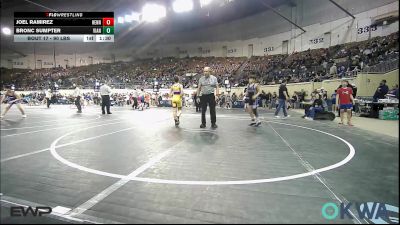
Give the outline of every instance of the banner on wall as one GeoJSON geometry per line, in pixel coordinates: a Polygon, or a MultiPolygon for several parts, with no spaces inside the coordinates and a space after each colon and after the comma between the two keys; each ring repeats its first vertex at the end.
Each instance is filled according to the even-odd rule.
{"type": "Polygon", "coordinates": [[[244,101],[240,100],[236,101],[234,101],[232,105],[232,108],[244,108],[244,101]]]}
{"type": "Polygon", "coordinates": [[[357,22],[357,41],[360,41],[369,39],[370,35],[375,37],[375,33],[378,33],[378,27],[375,25],[371,26],[371,19],[369,18],[365,18],[367,19],[362,19],[357,22]]]}
{"type": "Polygon", "coordinates": [[[204,49],[203,51],[202,49],[202,54],[210,54],[211,52],[211,50],[209,49],[204,49]]]}
{"type": "Polygon", "coordinates": [[[274,47],[272,46],[270,47],[268,47],[264,48],[264,53],[265,53],[269,52],[274,51],[274,47]]]}
{"type": "Polygon", "coordinates": [[[18,61],[14,61],[13,64],[15,66],[20,66],[24,65],[24,62],[18,61]]]}
{"type": "Polygon", "coordinates": [[[159,106],[160,107],[172,107],[172,101],[170,100],[161,100],[159,106]]]}
{"type": "Polygon", "coordinates": [[[310,45],[324,43],[324,37],[315,37],[317,38],[310,39],[309,42],[310,45]]]}
{"type": "Polygon", "coordinates": [[[237,49],[235,48],[234,49],[230,49],[226,52],[229,54],[232,54],[237,52],[237,49]]]}

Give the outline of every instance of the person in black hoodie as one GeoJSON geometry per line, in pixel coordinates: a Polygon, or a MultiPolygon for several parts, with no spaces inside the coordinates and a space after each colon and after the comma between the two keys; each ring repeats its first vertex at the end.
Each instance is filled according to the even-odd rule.
{"type": "Polygon", "coordinates": [[[384,99],[386,94],[389,92],[389,88],[386,84],[386,80],[382,80],[379,86],[376,90],[375,95],[374,93],[373,100],[374,102],[378,102],[379,99],[384,99]]]}
{"type": "Polygon", "coordinates": [[[314,120],[315,115],[317,112],[321,112],[324,111],[322,97],[320,94],[316,94],[316,98],[313,103],[312,105],[309,109],[305,118],[305,119],[310,120],[314,120]]]}

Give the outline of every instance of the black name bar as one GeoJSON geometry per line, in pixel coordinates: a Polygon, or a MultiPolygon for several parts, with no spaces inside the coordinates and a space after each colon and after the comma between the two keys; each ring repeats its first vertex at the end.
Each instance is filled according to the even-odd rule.
{"type": "Polygon", "coordinates": [[[21,19],[14,19],[14,26],[17,27],[24,27],[28,26],[33,27],[37,26],[41,27],[46,26],[103,26],[103,21],[101,18],[95,19],[83,19],[85,18],[79,19],[60,19],[62,18],[56,19],[23,19],[19,18],[21,19]]]}
{"type": "Polygon", "coordinates": [[[114,12],[14,12],[14,18],[99,18],[114,17],[114,12]]]}
{"type": "Polygon", "coordinates": [[[94,27],[96,26],[88,27],[89,26],[83,27],[77,27],[71,26],[69,27],[14,27],[14,33],[15,35],[26,34],[102,34],[103,32],[103,28],[101,27],[94,27]]]}

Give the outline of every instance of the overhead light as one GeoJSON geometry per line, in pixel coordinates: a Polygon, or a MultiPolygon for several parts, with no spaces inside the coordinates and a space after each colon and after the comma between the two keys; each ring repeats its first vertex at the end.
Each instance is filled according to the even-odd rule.
{"type": "Polygon", "coordinates": [[[124,17],[118,17],[117,21],[119,22],[117,23],[123,24],[124,22],[124,17]]]}
{"type": "Polygon", "coordinates": [[[142,9],[142,20],[146,22],[155,22],[166,16],[166,9],[164,6],[150,3],[151,4],[146,4],[142,9]]]}
{"type": "Polygon", "coordinates": [[[173,10],[177,13],[187,12],[192,10],[193,8],[193,1],[191,0],[175,0],[172,5],[173,6],[173,10]]]}
{"type": "Polygon", "coordinates": [[[200,0],[200,7],[203,7],[210,4],[212,1],[213,0],[200,0]]]}
{"type": "Polygon", "coordinates": [[[7,35],[11,35],[11,29],[7,27],[3,27],[2,30],[3,34],[7,35]]]}
{"type": "Polygon", "coordinates": [[[130,14],[126,14],[128,15],[125,15],[124,20],[125,18],[125,22],[129,23],[133,21],[133,19],[131,15],[130,14]]]}
{"type": "Polygon", "coordinates": [[[132,20],[135,21],[139,22],[140,20],[140,18],[141,14],[137,12],[132,12],[131,17],[132,20]]]}

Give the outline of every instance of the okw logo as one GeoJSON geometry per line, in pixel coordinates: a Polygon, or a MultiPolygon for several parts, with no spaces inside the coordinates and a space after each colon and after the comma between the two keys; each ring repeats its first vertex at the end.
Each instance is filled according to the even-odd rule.
{"type": "Polygon", "coordinates": [[[358,203],[342,203],[338,205],[332,202],[327,202],[329,203],[324,204],[321,211],[324,218],[328,220],[334,220],[340,217],[340,219],[354,219],[355,216],[362,220],[367,219],[371,222],[375,224],[390,224],[399,223],[399,208],[388,204],[374,202],[358,203]]]}
{"type": "Polygon", "coordinates": [[[16,206],[18,207],[11,207],[10,210],[10,216],[13,217],[25,217],[29,215],[27,214],[31,214],[33,216],[41,216],[46,214],[50,214],[52,212],[52,208],[50,207],[35,207],[37,208],[29,207],[25,208],[21,206],[16,206]]]}

